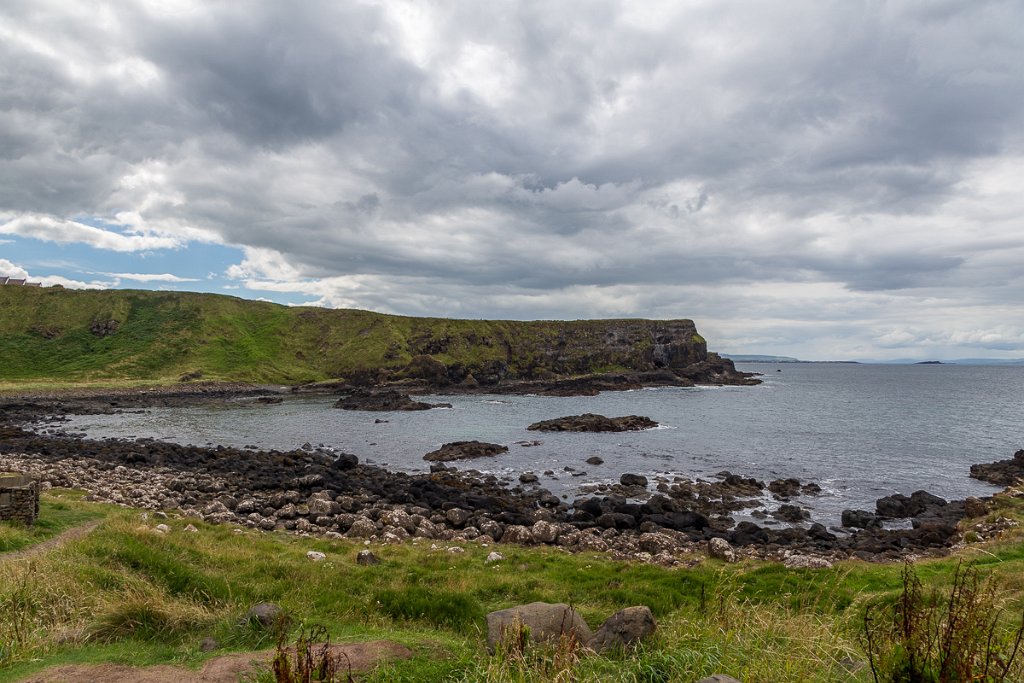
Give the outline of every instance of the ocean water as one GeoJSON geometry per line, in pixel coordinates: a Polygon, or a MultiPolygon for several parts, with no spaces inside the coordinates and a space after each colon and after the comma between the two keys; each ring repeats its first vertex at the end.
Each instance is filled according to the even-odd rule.
{"type": "MultiPolygon", "coordinates": [[[[1024,367],[935,365],[739,364],[741,369],[763,373],[764,384],[752,387],[657,388],[625,392],[606,392],[594,397],[552,397],[489,395],[425,397],[427,401],[452,403],[452,408],[418,412],[368,413],[333,409],[331,397],[296,397],[268,407],[245,399],[214,408],[153,409],[143,414],[74,416],[68,428],[95,437],[148,437],[198,445],[217,444],[291,450],[307,442],[356,454],[363,461],[410,473],[429,469],[421,456],[446,442],[475,439],[506,444],[511,452],[497,457],[456,463],[457,467],[492,472],[515,480],[524,470],[540,474],[540,485],[571,499],[589,484],[615,481],[626,471],[653,477],[713,478],[722,470],[763,480],[792,477],[820,484],[824,493],[799,499],[819,522],[836,524],[843,508],[873,509],[877,497],[923,489],[947,498],[991,494],[996,488],[969,478],[969,464],[1008,458],[1024,444],[1024,367]],[[641,432],[605,434],[540,433],[525,430],[535,421],[586,412],[615,416],[639,413],[658,421],[662,427],[641,432]],[[605,463],[589,466],[584,460],[597,454],[605,463]]],[[[768,509],[778,504],[766,498],[768,509]]]]}

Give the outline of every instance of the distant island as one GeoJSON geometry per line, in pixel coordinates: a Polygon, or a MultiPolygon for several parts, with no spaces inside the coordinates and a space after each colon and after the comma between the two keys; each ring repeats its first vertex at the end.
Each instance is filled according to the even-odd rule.
{"type": "Polygon", "coordinates": [[[835,360],[815,361],[805,360],[787,356],[781,356],[757,354],[739,354],[721,353],[720,356],[736,363],[814,363],[882,365],[974,365],[997,366],[1017,366],[1024,365],[1024,358],[1011,359],[983,358],[961,358],[945,360],[922,360],[910,358],[890,359],[835,360]]]}

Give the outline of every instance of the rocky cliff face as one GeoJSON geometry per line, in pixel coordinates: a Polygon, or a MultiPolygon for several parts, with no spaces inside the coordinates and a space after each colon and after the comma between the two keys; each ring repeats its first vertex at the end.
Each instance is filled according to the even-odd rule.
{"type": "Polygon", "coordinates": [[[692,320],[666,321],[636,320],[558,321],[495,323],[483,330],[475,329],[468,334],[413,335],[404,351],[413,355],[404,367],[381,367],[350,375],[373,383],[419,381],[435,387],[457,385],[467,388],[529,382],[549,383],[572,377],[588,376],[604,378],[602,388],[611,388],[608,384],[630,384],[751,383],[748,375],[736,371],[731,361],[708,352],[706,342],[697,331],[692,320]]]}

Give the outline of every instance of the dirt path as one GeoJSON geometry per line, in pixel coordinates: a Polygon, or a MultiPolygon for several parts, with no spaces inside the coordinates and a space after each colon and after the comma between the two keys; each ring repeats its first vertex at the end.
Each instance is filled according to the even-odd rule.
{"type": "Polygon", "coordinates": [[[67,530],[47,540],[22,550],[0,553],[0,562],[27,559],[42,554],[66,543],[83,537],[96,528],[103,520],[96,520],[67,530]]]}
{"type": "MultiPolygon", "coordinates": [[[[200,670],[191,670],[165,665],[139,667],[111,664],[99,664],[65,665],[52,667],[22,679],[19,683],[237,683],[241,675],[254,673],[262,668],[269,667],[274,651],[229,654],[208,660],[200,670]]],[[[373,641],[365,643],[331,645],[332,652],[341,662],[339,673],[343,681],[349,671],[354,674],[368,671],[382,662],[406,659],[413,655],[412,651],[400,644],[389,641],[373,641]]]]}

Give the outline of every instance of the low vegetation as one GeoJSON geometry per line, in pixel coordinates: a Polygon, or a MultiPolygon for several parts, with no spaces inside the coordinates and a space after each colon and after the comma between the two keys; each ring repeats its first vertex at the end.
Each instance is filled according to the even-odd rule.
{"type": "MultiPolygon", "coordinates": [[[[778,565],[748,562],[730,566],[705,558],[686,569],[614,561],[596,554],[571,555],[554,548],[499,547],[505,559],[488,565],[484,559],[493,549],[465,543],[461,553],[428,541],[374,548],[383,564],[363,567],[354,560],[362,544],[235,529],[186,519],[158,520],[140,511],[86,503],[65,490],[46,495],[40,526],[30,530],[0,522],[0,539],[22,539],[7,546],[24,549],[76,524],[103,519],[92,533],[32,555],[0,555],[0,681],[14,681],[46,666],[70,662],[165,663],[195,667],[208,657],[224,652],[274,648],[276,635],[242,622],[246,609],[261,601],[278,603],[294,618],[290,640],[316,626],[334,643],[392,639],[414,650],[413,659],[387,664],[360,681],[691,681],[720,671],[744,681],[945,681],[959,678],[916,677],[904,664],[918,642],[947,638],[964,635],[958,624],[968,624],[970,637],[955,646],[965,652],[990,654],[989,677],[974,680],[1022,680],[1021,657],[1010,657],[1024,599],[1024,545],[1013,528],[1005,540],[962,551],[961,558],[918,562],[909,576],[903,567],[852,562],[821,570],[791,570],[778,565]],[[570,603],[595,627],[618,609],[637,604],[650,605],[660,625],[654,636],[634,650],[599,656],[588,654],[571,641],[545,647],[513,641],[493,655],[486,654],[484,615],[489,611],[538,600],[570,603]],[[885,629],[906,624],[914,614],[910,640],[890,640],[885,629]],[[326,553],[326,561],[308,560],[309,549],[326,553]],[[207,637],[217,642],[212,653],[200,648],[207,637]],[[167,534],[154,531],[158,522],[169,525],[167,534]]],[[[1020,499],[1006,498],[995,515],[1019,515],[1020,499]]],[[[275,681],[269,668],[256,683],[275,681]]],[[[928,653],[918,662],[940,661],[928,653]]]]}

